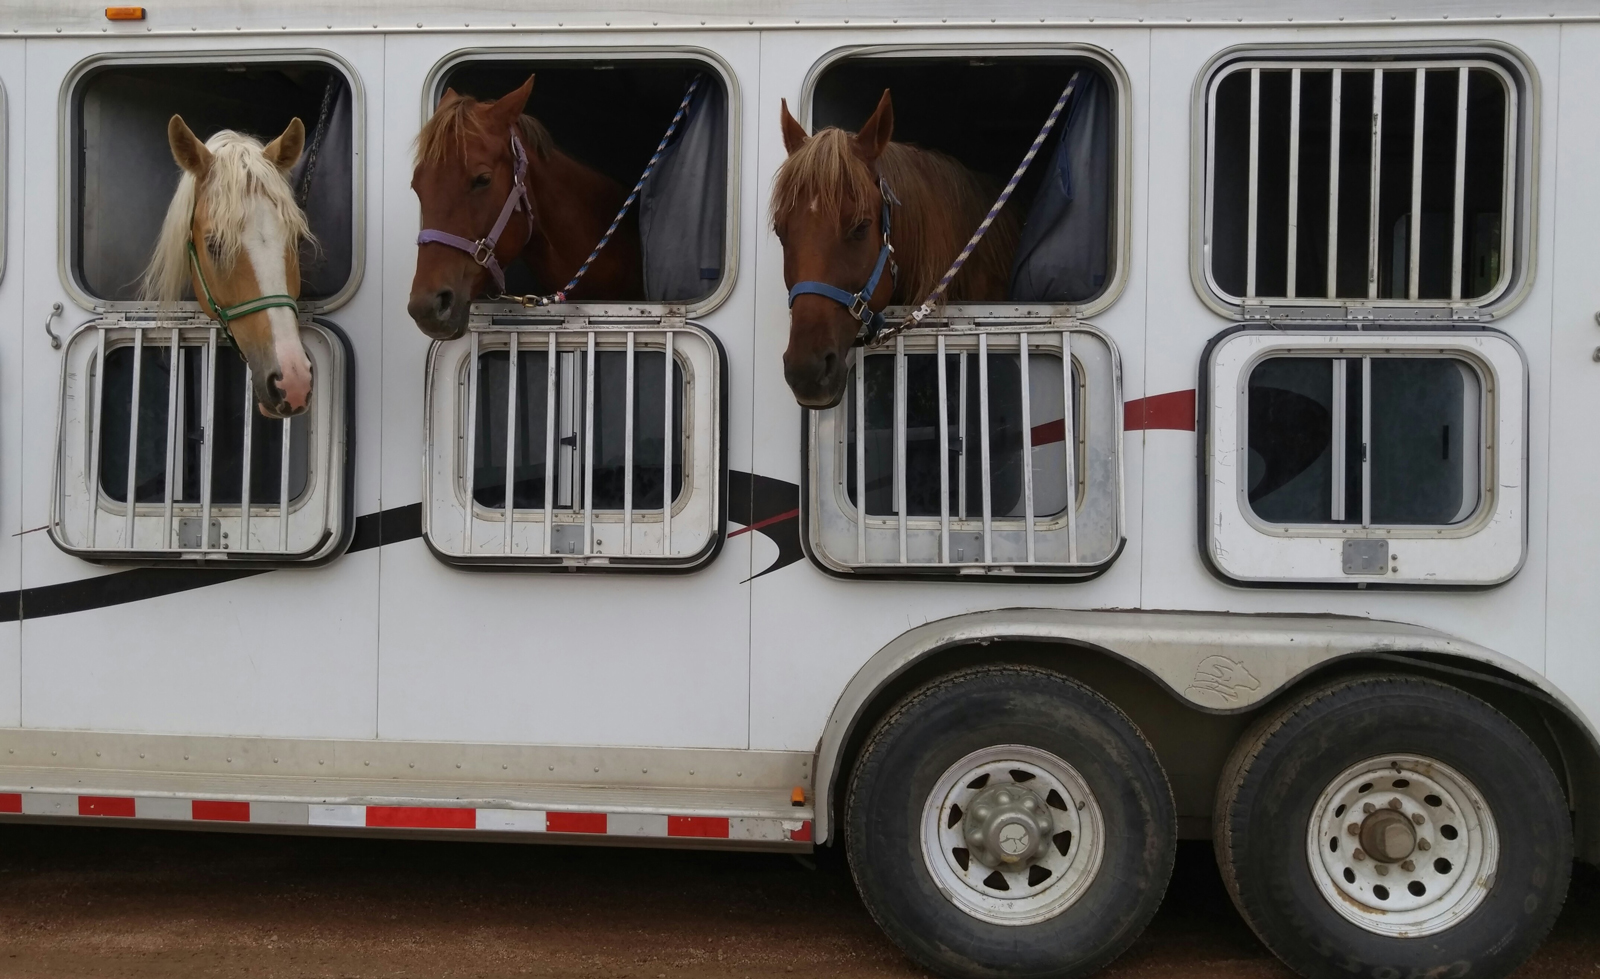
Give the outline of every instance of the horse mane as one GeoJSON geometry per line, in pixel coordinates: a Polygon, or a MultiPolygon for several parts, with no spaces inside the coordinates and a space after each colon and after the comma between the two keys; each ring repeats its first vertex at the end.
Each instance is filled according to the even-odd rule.
{"type": "Polygon", "coordinates": [[[151,260],[141,279],[141,298],[168,303],[178,300],[192,281],[188,249],[196,203],[203,192],[210,224],[208,234],[219,271],[231,269],[242,247],[242,238],[249,211],[247,203],[256,196],[263,196],[287,230],[291,241],[316,241],[283,173],[265,157],[260,140],[229,130],[220,130],[204,144],[214,158],[202,185],[188,171],[183,172],[162,224],[151,260]]]}
{"type": "MultiPolygon", "coordinates": [[[[779,226],[799,207],[814,207],[839,214],[842,228],[871,217],[879,173],[902,205],[893,209],[892,239],[900,272],[891,303],[919,303],[931,292],[984,216],[995,195],[988,181],[948,155],[903,143],[889,143],[879,159],[876,173],[851,148],[852,134],[831,126],[818,132],[782,163],[775,178],[771,202],[772,225],[779,226]]],[[[1015,217],[1004,209],[943,297],[954,302],[1004,300],[1019,232],[1015,217]]]]}
{"type": "MultiPolygon", "coordinates": [[[[470,96],[458,96],[453,100],[442,102],[420,131],[415,142],[415,165],[441,163],[462,152],[470,140],[491,138],[486,122],[475,109],[494,105],[496,100],[481,101],[470,96]]],[[[534,117],[524,114],[517,119],[520,133],[531,152],[544,160],[556,147],[547,129],[534,117]]]]}

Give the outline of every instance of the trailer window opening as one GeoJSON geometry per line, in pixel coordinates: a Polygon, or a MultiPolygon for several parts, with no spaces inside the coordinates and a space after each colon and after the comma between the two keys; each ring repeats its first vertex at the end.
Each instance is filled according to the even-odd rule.
{"type": "MultiPolygon", "coordinates": [[[[556,59],[499,58],[465,60],[443,74],[436,95],[448,88],[485,101],[499,98],[536,76],[525,113],[542,123],[558,150],[614,182],[624,195],[635,186],[678,109],[692,79],[701,79],[685,116],[644,186],[620,233],[637,233],[641,244],[643,294],[590,297],[600,301],[694,302],[712,295],[723,281],[733,245],[727,225],[729,187],[728,94],[719,73],[706,62],[684,58],[556,59]]],[[[552,294],[566,282],[540,282],[520,257],[506,266],[508,294],[552,294]]]]}
{"type": "MultiPolygon", "coordinates": [[[[595,509],[621,511],[628,502],[625,486],[631,469],[633,509],[640,512],[661,510],[665,474],[672,475],[672,499],[676,502],[683,489],[684,378],[681,363],[673,366],[673,417],[671,426],[665,425],[664,352],[636,350],[633,363],[632,454],[628,454],[627,352],[607,350],[595,354],[592,495],[595,509]],[[668,431],[672,440],[670,466],[662,455],[668,431]]],[[[583,507],[586,427],[583,420],[587,379],[587,350],[557,352],[554,416],[549,416],[549,355],[544,349],[520,353],[517,362],[514,416],[511,432],[513,506],[517,509],[542,509],[546,503],[546,454],[556,475],[551,495],[554,508],[569,510],[583,507]]],[[[479,364],[473,499],[480,507],[505,509],[509,350],[483,352],[479,364]]]]}
{"type": "Polygon", "coordinates": [[[74,231],[72,258],[74,278],[93,299],[120,302],[138,300],[138,286],[181,172],[167,143],[169,117],[178,113],[202,141],[226,128],[269,141],[298,116],[306,127],[306,147],[288,177],[317,240],[301,247],[301,300],[328,300],[347,288],[356,267],[354,142],[355,120],[361,109],[345,76],[328,61],[287,59],[208,63],[117,63],[88,71],[72,90],[74,231]]]}
{"type": "Polygon", "coordinates": [[[1485,59],[1442,59],[1410,62],[1253,60],[1229,66],[1212,80],[1208,94],[1207,243],[1212,284],[1227,301],[1369,301],[1486,304],[1505,292],[1513,265],[1518,92],[1505,69],[1485,59]]]}
{"type": "MultiPolygon", "coordinates": [[[[211,504],[238,507],[244,474],[245,422],[250,422],[250,499],[252,506],[278,506],[280,498],[285,423],[261,417],[247,388],[244,362],[227,350],[219,351],[214,396],[215,420],[206,423],[205,345],[181,344],[178,353],[177,425],[168,425],[172,353],[170,346],[142,348],[134,490],[136,503],[161,503],[166,495],[169,432],[177,436],[173,449],[173,498],[176,503],[199,504],[205,459],[198,449],[208,430],[214,442],[211,463],[211,504]]],[[[96,431],[100,441],[100,491],[119,504],[127,501],[134,348],[125,343],[108,349],[96,431]]],[[[291,505],[305,493],[310,480],[309,414],[289,419],[289,500],[291,505]]]]}
{"type": "MultiPolygon", "coordinates": [[[[1091,58],[1068,55],[915,55],[898,56],[850,55],[828,66],[816,80],[811,113],[813,130],[833,125],[852,132],[871,116],[885,88],[891,91],[894,113],[893,140],[945,154],[979,175],[987,185],[985,205],[1006,185],[1073,73],[1081,73],[1074,95],[1004,209],[1020,226],[1020,242],[1010,260],[1009,290],[984,301],[1088,304],[1103,296],[1115,279],[1120,195],[1118,140],[1121,127],[1118,86],[1107,68],[1091,58]]],[[[908,295],[897,300],[916,305],[925,297],[908,295]]]]}

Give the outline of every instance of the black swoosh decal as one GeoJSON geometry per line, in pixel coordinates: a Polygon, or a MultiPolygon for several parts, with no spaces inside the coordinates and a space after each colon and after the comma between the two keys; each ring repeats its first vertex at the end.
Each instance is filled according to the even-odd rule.
{"type": "Polygon", "coordinates": [[[732,532],[729,537],[754,530],[766,536],[778,547],[778,558],[769,566],[751,577],[760,577],[802,560],[804,556],[799,537],[799,488],[797,484],[760,475],[729,470],[729,521],[744,524],[744,529],[732,532]]]}

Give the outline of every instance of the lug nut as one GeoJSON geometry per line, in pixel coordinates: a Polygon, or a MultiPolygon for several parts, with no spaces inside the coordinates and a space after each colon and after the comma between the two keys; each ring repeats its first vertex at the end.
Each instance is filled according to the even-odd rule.
{"type": "Polygon", "coordinates": [[[1376,872],[1381,876],[1385,876],[1389,874],[1389,869],[1387,865],[1380,863],[1375,865],[1376,872]]]}
{"type": "Polygon", "coordinates": [[[1411,818],[1414,824],[1421,825],[1425,822],[1425,817],[1420,813],[1413,813],[1411,818]]]}
{"type": "Polygon", "coordinates": [[[1426,839],[1420,839],[1417,844],[1418,850],[1426,851],[1431,849],[1431,843],[1426,839]]]}
{"type": "Polygon", "coordinates": [[[1403,870],[1407,872],[1414,872],[1416,868],[1414,862],[1409,859],[1405,859],[1400,865],[1403,870]]]}
{"type": "Polygon", "coordinates": [[[1372,802],[1363,803],[1363,813],[1370,814],[1376,811],[1376,807],[1372,802]]]}
{"type": "Polygon", "coordinates": [[[1347,827],[1348,834],[1354,837],[1359,836],[1360,826],[1358,823],[1351,822],[1347,827]]]}
{"type": "Polygon", "coordinates": [[[1358,861],[1366,860],[1366,856],[1363,850],[1359,848],[1357,848],[1352,851],[1352,858],[1358,861]]]}
{"type": "Polygon", "coordinates": [[[1388,805],[1392,809],[1398,810],[1402,808],[1402,803],[1398,796],[1390,799],[1388,805]]]}

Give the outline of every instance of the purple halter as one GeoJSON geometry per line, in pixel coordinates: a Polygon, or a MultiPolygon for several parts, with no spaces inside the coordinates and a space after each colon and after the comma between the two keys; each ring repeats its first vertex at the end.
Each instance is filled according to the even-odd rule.
{"type": "Polygon", "coordinates": [[[495,253],[500,236],[504,231],[512,214],[520,207],[526,212],[531,223],[532,212],[525,180],[528,167],[528,158],[516,131],[511,129],[510,141],[514,164],[513,186],[491,231],[484,238],[474,241],[444,231],[425,229],[418,234],[417,244],[436,243],[455,248],[471,255],[474,261],[488,270],[494,278],[498,292],[503,293],[505,288],[505,273],[495,253]]]}

